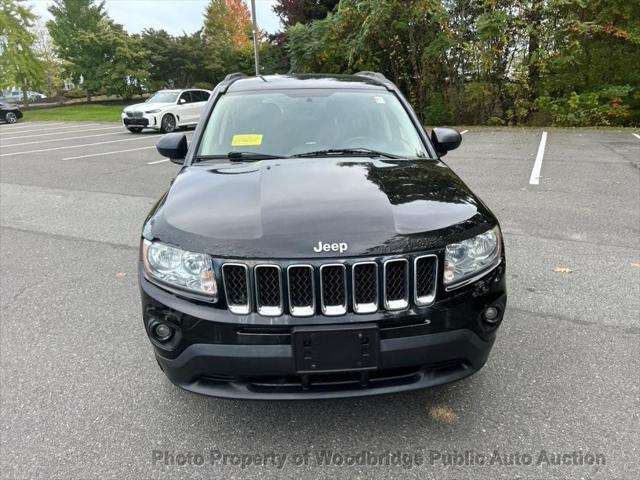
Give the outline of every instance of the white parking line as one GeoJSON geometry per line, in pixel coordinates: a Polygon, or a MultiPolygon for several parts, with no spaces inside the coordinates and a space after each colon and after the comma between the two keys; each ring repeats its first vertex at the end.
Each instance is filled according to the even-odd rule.
{"type": "Polygon", "coordinates": [[[547,137],[547,133],[545,130],[542,134],[536,157],[534,164],[529,181],[530,185],[538,185],[539,183],[541,169],[543,160],[547,137]]]}
{"type": "Polygon", "coordinates": [[[461,133],[460,131],[461,135],[466,133],[470,130],[463,130],[461,133]]]}
{"type": "MultiPolygon", "coordinates": [[[[115,127],[103,127],[80,130],[73,131],[73,133],[78,133],[91,131],[106,130],[110,130],[119,129],[125,131],[122,126],[115,127]]],[[[64,134],[66,132],[54,132],[52,133],[46,133],[35,135],[28,135],[29,138],[32,138],[48,136],[64,134]]],[[[25,138],[22,136],[16,136],[14,137],[3,137],[2,140],[12,140],[25,138]]]]}
{"type": "Polygon", "coordinates": [[[78,156],[71,157],[67,157],[62,159],[62,161],[79,159],[92,157],[109,155],[129,152],[142,150],[155,148],[155,144],[151,146],[147,146],[138,148],[122,150],[105,152],[90,154],[78,156]]]}
{"type": "Polygon", "coordinates": [[[640,135],[633,133],[632,134],[632,135],[639,139],[640,139],[640,135]]]}
{"type": "Polygon", "coordinates": [[[125,132],[113,132],[109,133],[106,133],[89,135],[72,137],[61,138],[51,139],[45,139],[37,140],[32,142],[28,142],[13,144],[3,145],[4,148],[20,146],[37,144],[44,143],[58,142],[63,141],[97,137],[115,135],[121,135],[125,132]]]}
{"type": "MultiPolygon", "coordinates": [[[[78,128],[78,125],[68,124],[62,124],[59,126],[55,126],[52,128],[43,128],[48,126],[43,125],[42,127],[38,128],[31,128],[23,130],[16,131],[12,131],[12,133],[17,133],[21,134],[35,132],[41,132],[45,131],[48,132],[66,130],[72,130],[78,128]]],[[[98,126],[101,124],[85,124],[79,126],[98,126]]],[[[63,131],[59,133],[64,133],[63,131]]]]}
{"type": "Polygon", "coordinates": [[[25,151],[21,152],[9,153],[4,153],[0,154],[0,157],[20,155],[53,151],[68,149],[87,147],[91,146],[107,144],[123,142],[136,141],[148,139],[148,137],[144,136],[138,136],[140,137],[100,142],[87,144],[66,146],[44,149],[25,151]]]}
{"type": "Polygon", "coordinates": [[[40,122],[36,123],[32,122],[26,122],[28,123],[4,124],[0,125],[0,131],[20,131],[29,128],[40,126],[53,126],[66,124],[68,122],[40,122]]]}
{"type": "Polygon", "coordinates": [[[50,124],[18,124],[18,127],[11,126],[4,128],[0,128],[0,132],[7,133],[9,132],[14,133],[19,133],[29,131],[39,131],[47,127],[52,130],[67,127],[71,127],[68,122],[58,122],[50,124]]]}
{"type": "Polygon", "coordinates": [[[161,160],[150,162],[146,163],[149,165],[153,165],[170,161],[170,159],[165,159],[161,160]]]}

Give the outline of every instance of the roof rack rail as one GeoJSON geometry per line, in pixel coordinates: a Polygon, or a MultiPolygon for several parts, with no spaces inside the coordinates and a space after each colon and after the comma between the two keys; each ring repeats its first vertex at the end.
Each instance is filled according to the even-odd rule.
{"type": "Polygon", "coordinates": [[[220,86],[222,93],[225,93],[230,86],[237,80],[241,78],[245,78],[248,76],[244,73],[240,72],[236,72],[226,75],[225,77],[220,84],[220,86]]]}
{"type": "Polygon", "coordinates": [[[361,71],[354,74],[357,76],[366,77],[375,81],[385,86],[389,90],[393,90],[394,86],[392,82],[388,79],[381,73],[372,71],[361,71]]]}
{"type": "Polygon", "coordinates": [[[357,76],[361,76],[372,77],[380,80],[387,81],[388,81],[386,77],[381,73],[372,71],[361,71],[354,74],[357,76]]]}
{"type": "Polygon", "coordinates": [[[240,72],[234,72],[236,73],[231,73],[225,76],[223,82],[229,82],[229,81],[238,79],[239,78],[246,77],[248,76],[244,73],[240,72]]]}

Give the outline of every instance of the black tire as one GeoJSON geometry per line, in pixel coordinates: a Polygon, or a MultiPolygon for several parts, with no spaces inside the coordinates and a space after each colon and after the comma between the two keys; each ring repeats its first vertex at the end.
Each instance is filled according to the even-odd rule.
{"type": "Polygon", "coordinates": [[[170,114],[167,114],[162,117],[161,124],[161,132],[164,133],[170,133],[175,131],[176,129],[176,121],[174,116],[170,114]]]}
{"type": "Polygon", "coordinates": [[[5,121],[9,124],[13,124],[17,123],[18,117],[17,119],[17,115],[13,112],[7,112],[4,117],[5,121]]]}
{"type": "Polygon", "coordinates": [[[135,133],[139,133],[141,132],[143,128],[141,127],[127,127],[130,132],[135,133]]]}

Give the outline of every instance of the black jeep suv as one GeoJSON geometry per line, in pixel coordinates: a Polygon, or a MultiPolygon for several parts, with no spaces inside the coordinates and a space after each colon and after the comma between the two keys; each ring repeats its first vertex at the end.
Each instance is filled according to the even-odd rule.
{"type": "Polygon", "coordinates": [[[167,134],[158,142],[158,152],[183,166],[168,191],[151,211],[142,231],[139,271],[144,324],[161,368],[174,384],[194,392],[222,397],[270,399],[338,398],[411,390],[458,380],[479,370],[487,360],[506,307],[504,247],[497,219],[440,158],[461,143],[460,133],[450,128],[434,128],[429,138],[400,90],[379,73],[363,72],[353,76],[297,75],[247,77],[238,73],[229,76],[214,89],[189,147],[184,133],[167,134]]]}

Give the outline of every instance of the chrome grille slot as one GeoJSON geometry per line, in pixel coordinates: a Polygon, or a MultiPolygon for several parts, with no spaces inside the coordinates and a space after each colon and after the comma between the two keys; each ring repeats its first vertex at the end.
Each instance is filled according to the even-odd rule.
{"type": "Polygon", "coordinates": [[[248,270],[247,265],[229,263],[223,265],[222,269],[225,294],[229,310],[235,314],[247,315],[250,311],[249,291],[248,270]]]}
{"type": "Polygon", "coordinates": [[[289,303],[291,315],[300,317],[313,315],[315,311],[314,280],[314,270],[312,266],[308,265],[293,265],[288,267],[287,271],[288,277],[288,287],[289,303]]]}
{"type": "Polygon", "coordinates": [[[365,314],[377,311],[379,302],[378,295],[378,268],[376,262],[362,262],[360,263],[355,263],[352,268],[353,307],[355,313],[365,314]]]}
{"type": "Polygon", "coordinates": [[[277,316],[282,315],[283,311],[282,294],[282,285],[280,271],[280,267],[276,265],[257,265],[255,269],[256,305],[258,313],[264,316],[277,316]]]}
{"type": "Polygon", "coordinates": [[[347,310],[347,297],[346,268],[344,264],[327,264],[320,267],[320,281],[321,303],[322,312],[328,316],[344,315],[347,310]]]}
{"type": "Polygon", "coordinates": [[[424,255],[426,256],[417,257],[414,262],[414,285],[415,291],[414,300],[417,306],[422,306],[429,305],[433,303],[435,299],[437,280],[437,257],[434,255],[424,255]]]}
{"type": "Polygon", "coordinates": [[[384,275],[384,305],[387,310],[401,310],[407,308],[409,304],[409,274],[408,261],[405,259],[394,259],[392,260],[387,260],[384,264],[383,277],[384,275]]]}

